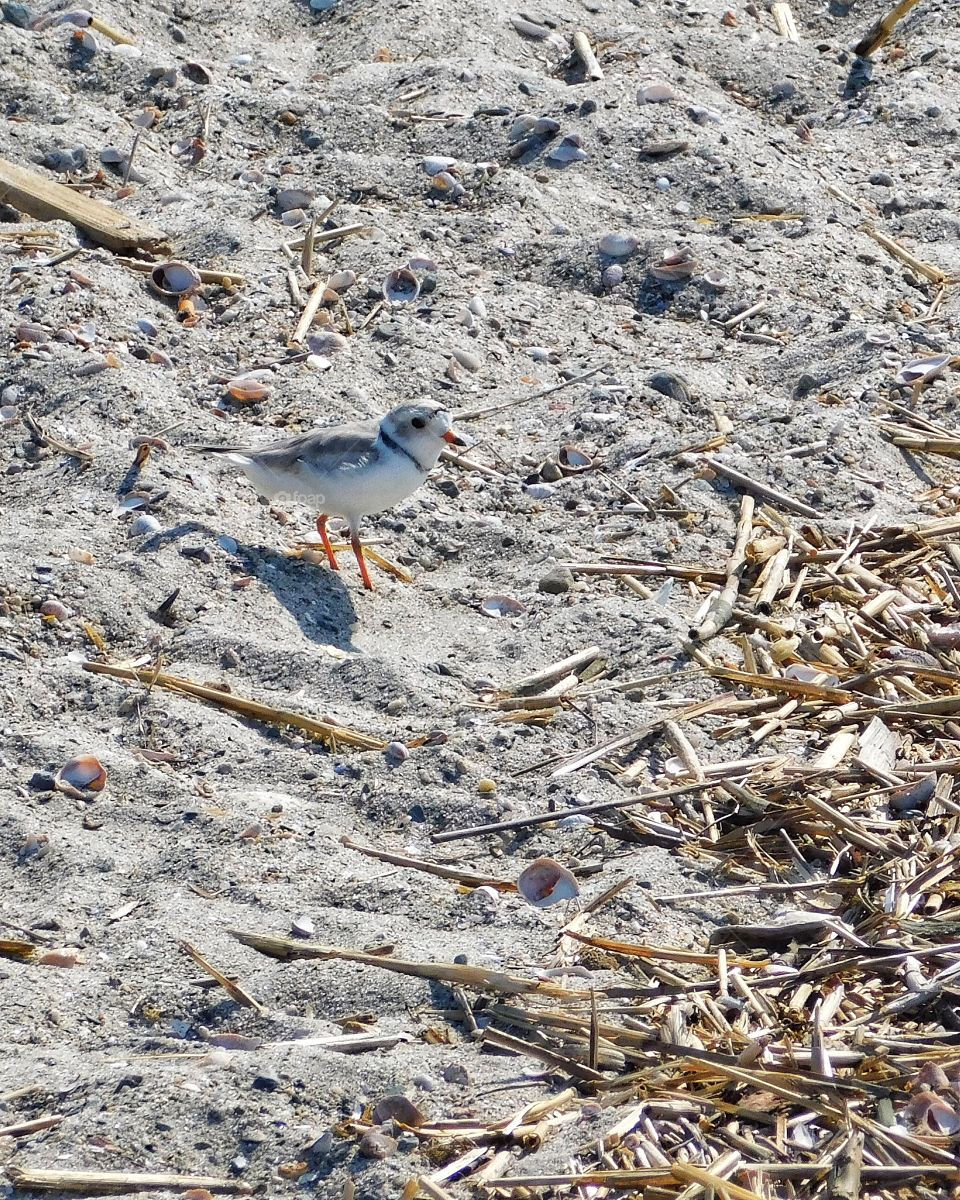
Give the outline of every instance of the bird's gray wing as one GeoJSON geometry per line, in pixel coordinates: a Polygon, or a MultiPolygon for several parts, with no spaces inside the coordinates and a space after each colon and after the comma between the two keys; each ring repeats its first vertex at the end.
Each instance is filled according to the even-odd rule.
{"type": "Polygon", "coordinates": [[[379,424],[375,422],[361,422],[316,430],[256,452],[254,456],[257,462],[270,469],[288,472],[305,468],[319,471],[354,470],[374,462],[380,457],[378,442],[379,424]]]}

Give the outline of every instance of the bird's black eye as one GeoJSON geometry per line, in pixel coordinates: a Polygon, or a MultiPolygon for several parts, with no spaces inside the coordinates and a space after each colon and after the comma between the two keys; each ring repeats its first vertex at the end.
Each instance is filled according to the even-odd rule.
{"type": "Polygon", "coordinates": [[[427,423],[425,419],[421,417],[417,417],[412,419],[411,423],[414,428],[420,430],[424,429],[427,423]]]}

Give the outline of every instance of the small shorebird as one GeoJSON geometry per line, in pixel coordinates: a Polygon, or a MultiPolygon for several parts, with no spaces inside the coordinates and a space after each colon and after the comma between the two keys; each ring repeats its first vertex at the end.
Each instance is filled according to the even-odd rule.
{"type": "Polygon", "coordinates": [[[326,527],[330,515],[348,519],[352,545],[365,589],[373,590],[359,536],[360,517],[382,511],[407,498],[423,483],[436,464],[446,443],[463,447],[466,443],[453,431],[448,412],[433,400],[398,406],[381,419],[327,427],[259,449],[225,446],[197,446],[191,448],[202,453],[224,454],[230,462],[240,466],[259,494],[269,500],[303,503],[320,512],[316,523],[331,570],[340,569],[326,527]]]}

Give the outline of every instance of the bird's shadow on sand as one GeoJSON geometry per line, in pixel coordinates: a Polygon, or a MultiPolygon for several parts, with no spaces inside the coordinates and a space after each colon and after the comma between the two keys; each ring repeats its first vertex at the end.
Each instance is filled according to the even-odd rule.
{"type": "MultiPolygon", "coordinates": [[[[158,532],[143,543],[142,550],[154,551],[165,545],[184,542],[187,538],[194,544],[201,540],[212,550],[216,547],[227,550],[228,562],[233,559],[238,566],[232,587],[244,576],[250,576],[271,591],[278,602],[293,616],[305,637],[315,643],[334,646],[345,651],[354,652],[352,633],[358,618],[350,593],[340,575],[327,567],[288,557],[271,547],[242,543],[200,522],[188,521],[158,532]]],[[[183,566],[188,566],[189,553],[183,566]]]]}

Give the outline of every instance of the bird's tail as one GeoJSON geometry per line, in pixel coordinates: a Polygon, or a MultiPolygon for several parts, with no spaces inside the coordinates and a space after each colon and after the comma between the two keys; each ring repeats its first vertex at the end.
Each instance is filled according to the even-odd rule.
{"type": "Polygon", "coordinates": [[[250,452],[245,447],[202,444],[189,444],[181,448],[192,453],[221,454],[246,454],[250,452]]]}

